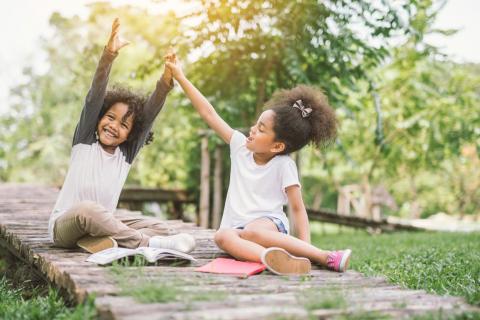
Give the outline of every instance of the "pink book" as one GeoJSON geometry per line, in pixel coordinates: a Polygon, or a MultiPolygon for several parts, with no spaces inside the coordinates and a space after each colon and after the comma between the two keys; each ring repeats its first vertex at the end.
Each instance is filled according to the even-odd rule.
{"type": "Polygon", "coordinates": [[[232,259],[224,258],[217,258],[205,265],[195,269],[195,271],[202,272],[214,273],[227,274],[241,276],[246,277],[255,274],[259,273],[266,269],[266,266],[261,263],[253,262],[245,262],[232,259]]]}

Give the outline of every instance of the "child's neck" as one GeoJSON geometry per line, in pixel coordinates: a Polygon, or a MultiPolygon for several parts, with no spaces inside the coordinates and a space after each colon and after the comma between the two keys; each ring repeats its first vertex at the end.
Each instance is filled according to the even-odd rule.
{"type": "Polygon", "coordinates": [[[259,165],[263,165],[267,164],[270,160],[274,158],[277,155],[274,153],[253,153],[253,157],[256,164],[259,165]]]}
{"type": "Polygon", "coordinates": [[[110,154],[114,154],[117,147],[118,146],[107,146],[103,144],[99,141],[99,143],[102,149],[106,152],[110,154]]]}

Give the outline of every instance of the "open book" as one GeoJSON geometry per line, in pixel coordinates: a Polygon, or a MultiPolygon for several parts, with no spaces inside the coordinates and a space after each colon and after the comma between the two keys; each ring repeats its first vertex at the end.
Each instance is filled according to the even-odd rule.
{"type": "Polygon", "coordinates": [[[112,262],[112,261],[120,259],[124,257],[138,255],[143,255],[149,263],[153,263],[161,259],[183,259],[193,261],[197,261],[192,256],[182,252],[174,250],[168,249],[157,248],[149,247],[141,247],[134,249],[116,247],[100,251],[89,256],[86,261],[91,262],[102,265],[104,265],[112,262]]]}

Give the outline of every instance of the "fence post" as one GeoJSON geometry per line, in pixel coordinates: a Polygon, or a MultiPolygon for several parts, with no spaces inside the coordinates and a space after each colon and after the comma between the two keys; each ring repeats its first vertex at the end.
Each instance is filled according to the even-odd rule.
{"type": "Polygon", "coordinates": [[[207,228],[209,220],[209,212],[210,208],[209,204],[210,190],[209,184],[210,168],[210,157],[208,149],[208,135],[203,135],[201,142],[201,173],[200,190],[199,219],[198,224],[203,228],[207,228]]]}
{"type": "Polygon", "coordinates": [[[214,191],[213,200],[212,219],[212,223],[211,227],[217,229],[220,225],[222,206],[222,201],[223,195],[222,193],[223,189],[222,185],[223,179],[222,180],[223,172],[223,161],[222,156],[223,152],[222,147],[217,145],[215,149],[214,158],[214,178],[213,193],[214,191]]]}

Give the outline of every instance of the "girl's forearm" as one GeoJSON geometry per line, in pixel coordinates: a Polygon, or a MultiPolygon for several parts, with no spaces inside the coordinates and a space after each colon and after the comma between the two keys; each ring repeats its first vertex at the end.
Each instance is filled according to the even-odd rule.
{"type": "Polygon", "coordinates": [[[208,122],[208,115],[218,114],[214,108],[210,103],[196,87],[184,76],[181,77],[177,79],[177,80],[180,85],[187,96],[191,101],[194,107],[204,120],[208,122]]]}
{"type": "Polygon", "coordinates": [[[194,107],[203,119],[208,125],[211,128],[227,143],[230,143],[231,137],[233,133],[233,129],[220,117],[214,108],[210,103],[203,95],[185,76],[181,76],[176,79],[189,99],[190,99],[194,107]]]}
{"type": "Polygon", "coordinates": [[[91,85],[91,86],[86,98],[86,107],[89,108],[94,105],[99,113],[100,111],[106,91],[109,78],[110,71],[114,60],[117,57],[118,53],[113,53],[105,48],[98,63],[91,85]]]}
{"type": "Polygon", "coordinates": [[[295,224],[298,238],[308,243],[311,243],[310,235],[310,231],[308,217],[306,213],[306,212],[298,214],[295,214],[296,219],[295,220],[295,224]]]}

